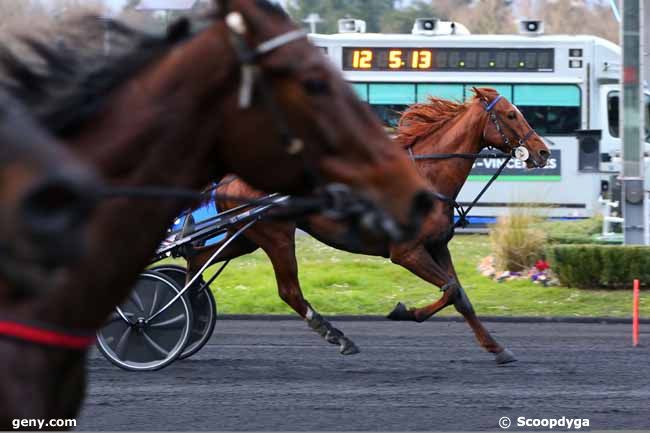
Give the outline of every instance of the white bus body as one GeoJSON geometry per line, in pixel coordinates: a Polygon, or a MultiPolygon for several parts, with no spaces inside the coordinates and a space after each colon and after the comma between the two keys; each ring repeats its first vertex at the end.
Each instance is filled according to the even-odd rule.
{"type": "MultiPolygon", "coordinates": [[[[437,36],[344,33],[331,35],[310,35],[312,41],[323,49],[364,101],[368,102],[386,123],[394,125],[399,111],[416,102],[425,102],[429,95],[462,101],[469,97],[473,86],[493,87],[518,106],[539,134],[547,138],[553,156],[547,169],[527,171],[515,160],[485,195],[473,212],[473,222],[484,223],[491,222],[510,207],[531,204],[544,209],[546,216],[554,218],[586,218],[598,213],[601,208],[598,201],[602,186],[618,169],[616,158],[621,146],[618,127],[621,63],[621,48],[611,42],[592,36],[459,35],[437,36]],[[593,160],[593,149],[580,153],[576,130],[600,130],[602,134],[596,166],[586,171],[579,166],[579,160],[593,160]]],[[[471,202],[500,162],[493,160],[477,160],[474,170],[458,198],[461,203],[471,202]]],[[[650,96],[646,95],[646,117],[650,106],[650,96]]]]}

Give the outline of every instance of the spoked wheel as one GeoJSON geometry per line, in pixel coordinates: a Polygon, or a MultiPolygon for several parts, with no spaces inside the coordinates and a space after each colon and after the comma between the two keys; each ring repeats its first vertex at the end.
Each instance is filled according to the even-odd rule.
{"type": "MultiPolygon", "coordinates": [[[[193,314],[193,325],[187,345],[179,356],[179,359],[185,359],[195,354],[208,342],[214,331],[217,318],[217,304],[213,294],[208,287],[200,290],[204,283],[203,279],[199,278],[190,289],[187,294],[193,314]]],[[[152,268],[152,270],[162,273],[172,278],[181,286],[185,285],[187,274],[187,270],[181,266],[171,265],[163,265],[152,268]]]]}
{"type": "Polygon", "coordinates": [[[111,316],[108,322],[97,334],[97,345],[99,350],[110,362],[123,369],[133,371],[149,371],[161,369],[176,360],[186,346],[190,336],[193,322],[192,310],[186,298],[182,296],[163,312],[152,319],[149,319],[182,290],[174,280],[159,272],[147,271],[140,275],[129,298],[111,316]]]}

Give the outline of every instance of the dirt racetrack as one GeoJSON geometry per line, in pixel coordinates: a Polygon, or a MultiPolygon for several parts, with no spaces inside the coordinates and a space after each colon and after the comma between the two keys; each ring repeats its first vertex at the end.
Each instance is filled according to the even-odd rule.
{"type": "Polygon", "coordinates": [[[502,367],[495,366],[493,357],[478,347],[466,323],[433,320],[422,324],[384,321],[348,321],[334,322],[362,349],[359,355],[344,357],[299,321],[220,320],[210,343],[195,356],[154,373],[132,373],[119,370],[94,351],[90,360],[88,397],[78,421],[79,430],[472,430],[497,430],[500,417],[510,416],[515,430],[517,417],[589,419],[590,429],[650,429],[650,334],[647,325],[642,325],[641,341],[646,347],[631,348],[630,324],[530,323],[485,323],[497,339],[516,354],[520,362],[502,367]]]}

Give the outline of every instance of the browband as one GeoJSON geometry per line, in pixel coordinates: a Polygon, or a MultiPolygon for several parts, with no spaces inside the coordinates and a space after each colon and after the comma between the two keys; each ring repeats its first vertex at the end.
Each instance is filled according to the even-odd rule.
{"type": "Polygon", "coordinates": [[[496,105],[503,97],[502,95],[498,95],[490,104],[486,104],[485,110],[488,112],[492,111],[492,110],[496,105]]]}

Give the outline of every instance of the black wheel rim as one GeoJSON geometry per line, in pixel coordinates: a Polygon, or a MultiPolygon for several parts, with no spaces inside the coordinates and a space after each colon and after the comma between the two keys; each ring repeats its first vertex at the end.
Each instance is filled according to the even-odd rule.
{"type": "Polygon", "coordinates": [[[214,329],[216,318],[216,304],[211,292],[207,288],[198,292],[191,292],[190,297],[190,304],[192,307],[194,320],[187,345],[179,357],[181,359],[187,358],[197,352],[207,341],[211,336],[214,329]]]}

